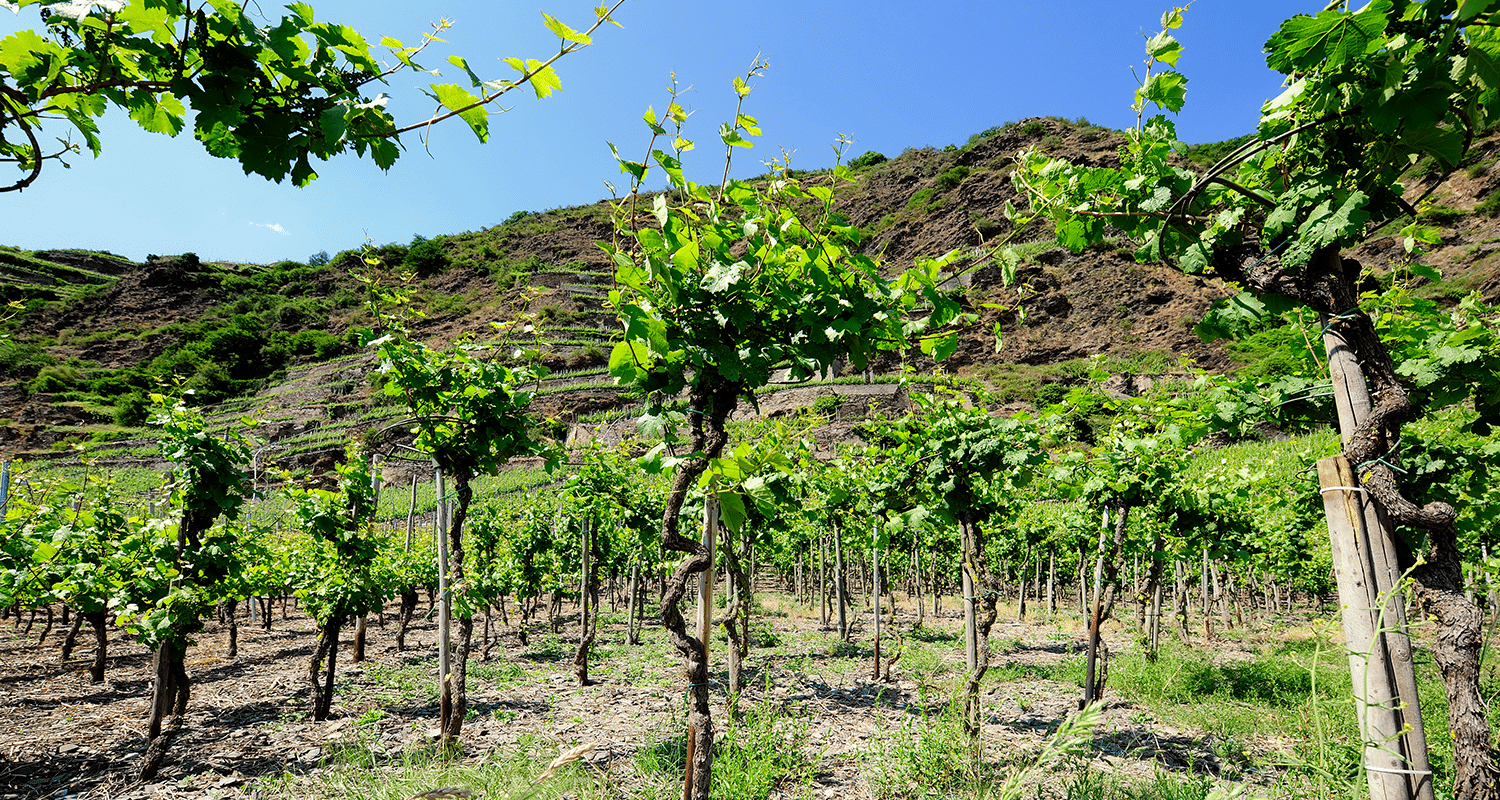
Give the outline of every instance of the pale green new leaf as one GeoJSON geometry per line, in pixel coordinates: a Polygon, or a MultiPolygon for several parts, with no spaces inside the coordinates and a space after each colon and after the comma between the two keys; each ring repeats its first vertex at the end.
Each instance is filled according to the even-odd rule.
{"type": "Polygon", "coordinates": [[[462,69],[469,77],[474,87],[479,87],[484,83],[469,66],[465,58],[457,55],[453,55],[448,58],[448,62],[462,69]]]}
{"type": "Polygon", "coordinates": [[[505,58],[505,62],[514,69],[521,73],[524,77],[529,76],[529,81],[536,95],[539,99],[547,97],[554,91],[561,90],[561,83],[559,78],[551,67],[544,66],[543,62],[533,59],[505,58]]]}
{"type": "Polygon", "coordinates": [[[486,106],[480,104],[480,99],[456,84],[432,84],[433,96],[446,108],[459,112],[459,116],[469,125],[481,142],[488,141],[488,120],[489,112],[486,106]]]}
{"type": "Polygon", "coordinates": [[[591,37],[582,34],[543,11],[546,27],[562,40],[588,46],[592,41],[591,37]]]}

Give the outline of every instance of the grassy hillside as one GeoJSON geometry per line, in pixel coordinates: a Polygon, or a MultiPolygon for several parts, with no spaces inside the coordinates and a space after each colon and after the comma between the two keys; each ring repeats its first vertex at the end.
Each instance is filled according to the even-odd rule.
{"type": "MultiPolygon", "coordinates": [[[[613,235],[608,204],[516,214],[494,227],[267,265],[202,262],[192,254],[131,263],[109,254],[0,248],[0,293],[27,303],[0,343],[0,455],[34,457],[66,455],[82,445],[110,458],[150,458],[142,426],[147,393],[165,386],[191,390],[227,421],[245,413],[264,419],[267,458],[294,469],[315,469],[340,441],[391,422],[401,412],[374,389],[373,356],[358,349],[353,330],[373,323],[357,271],[390,282],[410,274],[413,302],[426,314],[417,334],[439,345],[468,332],[486,332],[494,321],[525,319],[533,326],[526,342],[554,372],[541,391],[540,411],[568,426],[596,420],[634,404],[609,382],[604,367],[615,337],[615,321],[601,307],[611,279],[607,257],[595,245],[613,235]]],[[[1271,372],[1303,357],[1302,331],[1286,326],[1228,346],[1202,343],[1191,330],[1212,302],[1230,289],[1159,265],[1136,264],[1123,243],[1074,254],[1050,245],[1050,231],[1038,228],[1018,234],[1026,257],[1016,286],[1002,286],[994,268],[979,269],[958,288],[984,318],[954,356],[940,366],[908,353],[904,363],[922,373],[977,380],[1001,403],[1050,404],[1101,367],[1124,376],[1175,372],[1184,356],[1210,369],[1271,372]],[[998,321],[1006,333],[998,354],[991,330],[998,321]],[[1025,314],[988,308],[984,304],[1025,308],[1025,314]]],[[[1018,199],[1007,178],[1015,152],[1029,146],[1102,164],[1115,158],[1119,135],[1081,120],[1032,119],[984,130],[962,145],[907,150],[893,157],[868,152],[853,164],[856,181],[841,197],[835,211],[860,231],[864,252],[880,256],[893,272],[921,257],[981,245],[1012,233],[1002,207],[1018,199]]],[[[1425,164],[1413,169],[1413,193],[1430,191],[1421,215],[1445,228],[1444,244],[1429,257],[1449,278],[1421,291],[1450,300],[1471,290],[1500,295],[1500,230],[1491,169],[1500,157],[1500,142],[1481,147],[1479,158],[1437,186],[1423,185],[1425,164]]],[[[1379,275],[1403,258],[1392,224],[1374,235],[1355,255],[1379,275]]],[[[1232,142],[1191,147],[1185,157],[1195,162],[1210,162],[1232,142]]],[[[867,377],[849,375],[829,383],[821,396],[832,396],[867,377]]],[[[826,175],[793,170],[793,177],[816,183],[826,175]]],[[[893,358],[882,369],[898,372],[903,365],[893,358]]]]}

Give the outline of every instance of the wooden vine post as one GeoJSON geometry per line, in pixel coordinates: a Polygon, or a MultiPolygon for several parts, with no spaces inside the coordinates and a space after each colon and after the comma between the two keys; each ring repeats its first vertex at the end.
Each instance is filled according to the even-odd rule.
{"type": "MultiPolygon", "coordinates": [[[[708,688],[706,684],[712,626],[713,594],[715,571],[713,560],[719,525],[719,501],[712,492],[706,493],[701,543],[707,553],[708,563],[706,568],[698,573],[697,639],[701,649],[697,680],[690,683],[689,692],[693,699],[694,713],[697,713],[697,706],[707,707],[708,688]]],[[[692,800],[704,794],[701,787],[695,787],[695,760],[707,761],[706,772],[711,772],[712,752],[701,754],[695,752],[696,737],[690,734],[687,738],[683,794],[683,800],[692,800]]]]}
{"type": "Polygon", "coordinates": [[[1103,592],[1103,580],[1106,540],[1109,527],[1109,516],[1107,508],[1103,513],[1103,517],[1093,576],[1093,586],[1085,676],[1082,699],[1079,704],[1080,710],[1099,699],[1098,687],[1103,681],[1096,682],[1097,661],[1100,633],[1103,592]]]}
{"type": "MultiPolygon", "coordinates": [[[[1360,486],[1356,469],[1341,455],[1320,460],[1317,467],[1328,526],[1361,735],[1364,741],[1364,761],[1372,800],[1431,800],[1434,794],[1408,630],[1394,538],[1390,524],[1360,486]]],[[[1327,327],[1324,338],[1343,442],[1347,445],[1353,433],[1371,412],[1371,399],[1356,356],[1335,325],[1327,327]]]]}
{"type": "Polygon", "coordinates": [[[960,566],[964,616],[964,644],[967,672],[972,675],[978,669],[978,648],[976,604],[978,590],[978,586],[974,576],[974,567],[972,563],[972,554],[974,550],[970,527],[961,523],[960,530],[962,561],[960,566]]]}
{"type": "Polygon", "coordinates": [[[881,680],[881,619],[882,607],[879,541],[880,527],[877,519],[872,532],[872,592],[874,596],[874,629],[873,652],[873,680],[877,681],[881,680]]]}

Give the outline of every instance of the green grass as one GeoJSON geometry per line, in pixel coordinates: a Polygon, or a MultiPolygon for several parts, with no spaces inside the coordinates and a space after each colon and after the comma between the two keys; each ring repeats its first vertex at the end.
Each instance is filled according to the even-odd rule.
{"type": "Polygon", "coordinates": [[[292,800],[403,800],[419,793],[442,787],[462,788],[489,800],[572,797],[581,800],[592,800],[606,796],[587,768],[576,762],[565,764],[546,778],[548,761],[557,748],[553,744],[527,738],[512,750],[498,751],[476,762],[446,760],[430,749],[406,751],[393,759],[384,757],[360,741],[332,748],[333,754],[315,774],[299,775],[290,772],[257,784],[266,798],[292,800]]]}
{"type": "MultiPolygon", "coordinates": [[[[777,797],[812,797],[812,778],[817,770],[817,762],[810,752],[808,740],[808,716],[793,709],[781,707],[768,699],[741,709],[743,717],[719,719],[721,730],[715,741],[711,796],[717,800],[764,800],[775,792],[777,797]]],[[[658,737],[636,752],[635,769],[645,778],[646,786],[640,797],[663,800],[679,797],[685,760],[686,729],[679,728],[658,737]]]]}
{"type": "MultiPolygon", "coordinates": [[[[933,712],[890,720],[871,739],[869,752],[864,755],[870,787],[877,800],[915,800],[919,798],[977,797],[997,776],[992,770],[975,773],[972,750],[962,729],[964,700],[955,694],[933,712]]],[[[919,707],[930,708],[934,697],[919,696],[919,707]]]]}
{"type": "Polygon", "coordinates": [[[1356,776],[1359,738],[1350,694],[1347,657],[1325,641],[1315,640],[1268,647],[1248,661],[1216,660],[1208,653],[1166,645],[1154,664],[1137,652],[1118,656],[1110,662],[1109,689],[1170,725],[1209,732],[1218,755],[1225,761],[1286,770],[1290,779],[1311,787],[1315,797],[1342,795],[1356,776]],[[1261,745],[1268,740],[1297,743],[1289,751],[1268,750],[1261,745]]]}
{"type": "Polygon", "coordinates": [[[385,664],[376,662],[369,665],[366,669],[366,679],[381,690],[396,696],[398,704],[428,705],[438,702],[437,680],[432,674],[432,665],[426,662],[410,663],[403,662],[396,665],[385,664]]]}

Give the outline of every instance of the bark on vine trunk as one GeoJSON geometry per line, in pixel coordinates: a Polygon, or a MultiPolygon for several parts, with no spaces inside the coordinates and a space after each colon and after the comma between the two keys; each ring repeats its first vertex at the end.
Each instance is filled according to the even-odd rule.
{"type": "MultiPolygon", "coordinates": [[[[879,553],[878,548],[872,548],[872,576],[874,603],[873,623],[874,627],[872,679],[877,681],[881,680],[881,592],[880,583],[881,579],[879,553]]],[[[878,542],[878,527],[874,538],[878,542]]]]}
{"type": "Polygon", "coordinates": [[[665,503],[660,541],[663,552],[672,551],[686,554],[666,582],[662,596],[661,619],[670,641],[683,660],[689,706],[686,767],[683,800],[707,800],[711,781],[714,733],[708,690],[707,642],[688,634],[686,620],[679,607],[687,591],[689,579],[708,570],[712,564],[711,551],[700,542],[679,534],[680,512],[689,490],[706,469],[710,460],[720,456],[727,441],[725,422],[736,406],[740,386],[702,375],[703,380],[689,393],[689,452],[702,455],[685,460],[674,477],[665,503]]]}
{"type": "Polygon", "coordinates": [[[337,614],[321,626],[314,653],[309,664],[308,675],[310,690],[310,713],[314,721],[325,721],[330,713],[333,697],[333,690],[336,671],[336,659],[340,633],[344,620],[343,615],[337,614]],[[323,668],[326,658],[326,675],[323,668]]]}
{"type": "Polygon", "coordinates": [[[400,613],[395,638],[397,653],[405,650],[405,639],[407,631],[419,601],[419,595],[415,586],[404,588],[400,595],[400,613]]]}
{"type": "Polygon", "coordinates": [[[1490,745],[1490,732],[1478,682],[1479,657],[1482,634],[1479,610],[1463,596],[1461,559],[1451,506],[1437,502],[1420,507],[1402,495],[1394,473],[1384,461],[1401,438],[1402,426],[1414,410],[1388,350],[1368,316],[1358,310],[1359,263],[1329,248],[1316,253],[1306,268],[1294,273],[1267,259],[1254,244],[1217,255],[1214,266],[1219,275],[1241,282],[1259,292],[1274,292],[1294,298],[1330,319],[1328,330],[1347,346],[1348,381],[1337,381],[1373,400],[1364,407],[1340,408],[1340,425],[1344,440],[1343,456],[1355,467],[1360,486],[1392,522],[1422,530],[1426,535],[1426,552],[1415,553],[1408,542],[1420,539],[1414,536],[1396,538],[1397,569],[1415,578],[1417,599],[1423,613],[1435,619],[1433,654],[1442,674],[1449,707],[1449,724],[1454,740],[1455,796],[1483,800],[1500,799],[1500,777],[1490,745]]]}
{"type": "Polygon", "coordinates": [[[228,630],[228,640],[227,657],[232,658],[237,658],[238,638],[238,627],[236,615],[239,601],[234,599],[225,599],[224,604],[228,630]]]}
{"type": "Polygon", "coordinates": [[[584,517],[581,528],[583,589],[581,598],[580,621],[580,642],[573,659],[575,675],[580,686],[592,685],[588,675],[588,658],[596,634],[599,593],[599,585],[597,571],[594,566],[592,548],[593,543],[592,528],[589,518],[584,517]]]}
{"type": "Polygon", "coordinates": [[[733,538],[726,527],[723,534],[722,548],[726,559],[726,571],[731,583],[730,594],[723,620],[730,646],[728,653],[729,693],[732,702],[743,690],[743,670],[749,647],[748,629],[751,600],[749,580],[746,564],[748,559],[750,530],[746,530],[741,533],[743,552],[737,554],[733,538]]]}
{"type": "Polygon", "coordinates": [[[640,565],[638,561],[632,563],[627,611],[627,642],[631,645],[640,645],[637,618],[640,605],[641,582],[640,565]]]}
{"type": "Polygon", "coordinates": [[[90,680],[94,683],[100,683],[104,681],[107,659],[108,640],[106,611],[100,610],[85,613],[84,615],[94,631],[96,648],[93,662],[90,669],[90,680]]]}
{"type": "MultiPolygon", "coordinates": [[[[472,612],[467,608],[458,618],[459,633],[456,651],[449,665],[448,690],[452,699],[446,717],[442,721],[442,748],[450,752],[459,751],[462,726],[467,712],[466,670],[472,644],[473,624],[472,612]]],[[[471,483],[472,472],[455,466],[452,470],[455,487],[454,494],[457,501],[452,513],[448,540],[450,581],[449,594],[464,590],[465,576],[462,531],[473,495],[471,483]]]]}
{"type": "Polygon", "coordinates": [[[1080,709],[1101,699],[1107,678],[1108,648],[1102,642],[1101,629],[1112,613],[1117,586],[1120,558],[1130,505],[1122,504],[1118,506],[1112,545],[1107,554],[1105,549],[1107,528],[1101,531],[1095,568],[1094,597],[1090,622],[1084,686],[1080,709]]]}
{"type": "Polygon", "coordinates": [[[78,632],[81,627],[84,620],[82,614],[74,615],[74,617],[68,631],[65,636],[61,646],[60,660],[65,662],[70,658],[72,651],[76,645],[76,640],[78,632]]]}
{"type": "Polygon", "coordinates": [[[847,602],[848,592],[846,571],[842,555],[841,540],[841,532],[839,527],[836,523],[833,527],[834,571],[834,592],[836,597],[838,629],[841,641],[848,641],[849,631],[847,609],[847,602]]]}
{"type": "Polygon", "coordinates": [[[181,727],[190,692],[190,682],[185,669],[185,647],[165,641],[156,650],[153,659],[154,680],[150,716],[148,722],[148,748],[142,759],[139,777],[142,781],[153,779],[160,769],[172,738],[181,727]]]}
{"type": "Polygon", "coordinates": [[[1153,549],[1147,570],[1145,583],[1138,595],[1139,599],[1146,608],[1144,629],[1147,648],[1146,653],[1149,660],[1155,662],[1159,649],[1161,618],[1161,609],[1163,596],[1162,577],[1162,563],[1164,558],[1162,537],[1159,531],[1153,536],[1153,549]]]}
{"type": "Polygon", "coordinates": [[[989,635],[997,615],[998,593],[994,576],[988,565],[982,529],[972,517],[966,514],[960,519],[961,535],[964,543],[963,568],[972,585],[972,590],[980,594],[969,603],[973,609],[972,630],[974,663],[969,673],[966,688],[965,731],[977,746],[982,720],[980,712],[979,687],[988,668],[990,659],[989,635]]]}

